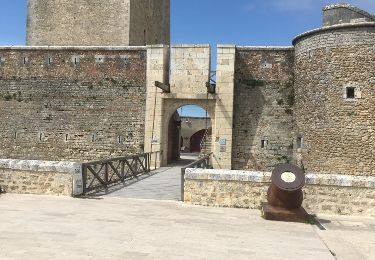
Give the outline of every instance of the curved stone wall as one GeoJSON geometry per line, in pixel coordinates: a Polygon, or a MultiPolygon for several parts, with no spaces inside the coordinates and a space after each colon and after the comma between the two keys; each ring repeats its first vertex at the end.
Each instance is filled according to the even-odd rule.
{"type": "Polygon", "coordinates": [[[375,75],[375,23],[362,23],[364,24],[334,26],[312,31],[297,37],[294,41],[295,49],[295,117],[296,129],[295,156],[307,171],[320,173],[362,175],[368,176],[375,175],[375,75]]]}

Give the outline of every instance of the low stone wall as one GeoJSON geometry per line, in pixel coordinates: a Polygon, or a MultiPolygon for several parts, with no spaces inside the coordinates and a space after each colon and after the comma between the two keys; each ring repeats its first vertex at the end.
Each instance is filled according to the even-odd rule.
{"type": "Polygon", "coordinates": [[[47,194],[71,196],[82,194],[82,177],[81,164],[72,162],[62,161],[59,162],[51,161],[19,160],[8,159],[0,160],[0,186],[2,191],[6,193],[33,194],[47,194]]]}
{"type": "MultiPolygon", "coordinates": [[[[185,176],[184,195],[184,202],[192,204],[210,206],[228,207],[249,208],[255,209],[260,208],[261,202],[266,202],[267,191],[270,184],[271,172],[256,172],[200,169],[187,169],[185,176]]],[[[315,213],[321,213],[372,216],[375,216],[375,177],[363,177],[343,175],[332,175],[306,174],[306,185],[304,188],[304,207],[310,214],[315,213]]]]}

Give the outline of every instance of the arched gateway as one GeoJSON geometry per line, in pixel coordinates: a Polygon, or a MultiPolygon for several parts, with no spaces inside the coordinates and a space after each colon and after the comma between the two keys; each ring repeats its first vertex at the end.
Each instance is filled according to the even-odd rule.
{"type": "Polygon", "coordinates": [[[231,168],[232,135],[233,111],[235,46],[218,46],[218,59],[216,85],[210,84],[211,68],[211,54],[209,45],[175,45],[170,48],[160,45],[148,47],[147,91],[145,134],[145,152],[160,151],[161,155],[158,162],[161,166],[166,165],[168,161],[168,150],[172,148],[168,147],[168,130],[170,119],[179,107],[186,105],[196,105],[206,109],[211,118],[212,128],[212,150],[214,158],[213,163],[216,168],[231,168]]]}

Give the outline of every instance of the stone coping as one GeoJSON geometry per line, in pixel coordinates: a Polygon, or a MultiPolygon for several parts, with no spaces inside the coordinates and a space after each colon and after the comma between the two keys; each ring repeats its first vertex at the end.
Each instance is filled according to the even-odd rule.
{"type": "Polygon", "coordinates": [[[81,164],[79,163],[67,161],[51,161],[31,160],[27,160],[7,159],[0,159],[0,169],[7,169],[24,171],[43,172],[50,172],[69,173],[74,174],[77,167],[81,167],[81,164]]]}
{"type": "Polygon", "coordinates": [[[353,11],[363,15],[369,18],[374,20],[375,18],[375,16],[371,14],[370,13],[363,10],[350,4],[344,3],[337,3],[339,4],[334,4],[325,6],[322,10],[325,11],[334,9],[345,8],[353,11]]]}
{"type": "Polygon", "coordinates": [[[294,50],[294,46],[236,46],[236,49],[241,50],[255,50],[253,51],[262,50],[294,50]]]}
{"type": "Polygon", "coordinates": [[[84,51],[130,51],[147,50],[148,46],[0,46],[0,50],[36,50],[34,51],[41,50],[65,50],[84,51]]]}
{"type": "Polygon", "coordinates": [[[360,23],[348,23],[338,24],[330,26],[327,26],[311,30],[296,36],[292,42],[293,45],[295,46],[297,42],[306,37],[311,36],[318,33],[323,32],[332,31],[340,29],[348,29],[366,27],[375,27],[375,22],[362,22],[360,23]]]}
{"type": "Polygon", "coordinates": [[[210,44],[172,44],[171,46],[172,50],[174,48],[210,48],[210,44]]]}
{"type": "MultiPolygon", "coordinates": [[[[271,172],[251,171],[221,170],[199,169],[186,169],[185,178],[187,180],[202,180],[225,181],[255,182],[256,183],[271,183],[271,172]]],[[[341,175],[319,174],[308,173],[306,176],[306,184],[311,185],[319,185],[332,186],[347,187],[370,188],[375,188],[375,177],[356,176],[348,175],[341,175]]]]}

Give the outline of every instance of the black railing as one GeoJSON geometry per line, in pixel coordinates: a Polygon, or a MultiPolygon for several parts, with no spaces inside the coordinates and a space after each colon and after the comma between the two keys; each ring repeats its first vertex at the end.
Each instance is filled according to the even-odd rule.
{"type": "Polygon", "coordinates": [[[140,175],[151,171],[157,168],[157,164],[159,152],[152,152],[124,157],[85,163],[82,164],[83,190],[83,196],[88,193],[97,191],[108,188],[110,185],[130,179],[135,178],[140,175]],[[151,165],[153,157],[155,155],[153,165],[151,165]]]}
{"type": "Polygon", "coordinates": [[[186,169],[193,168],[211,169],[212,167],[212,163],[211,156],[212,158],[212,153],[209,154],[194,162],[186,166],[181,169],[181,201],[184,201],[184,193],[185,177],[186,169]]]}

